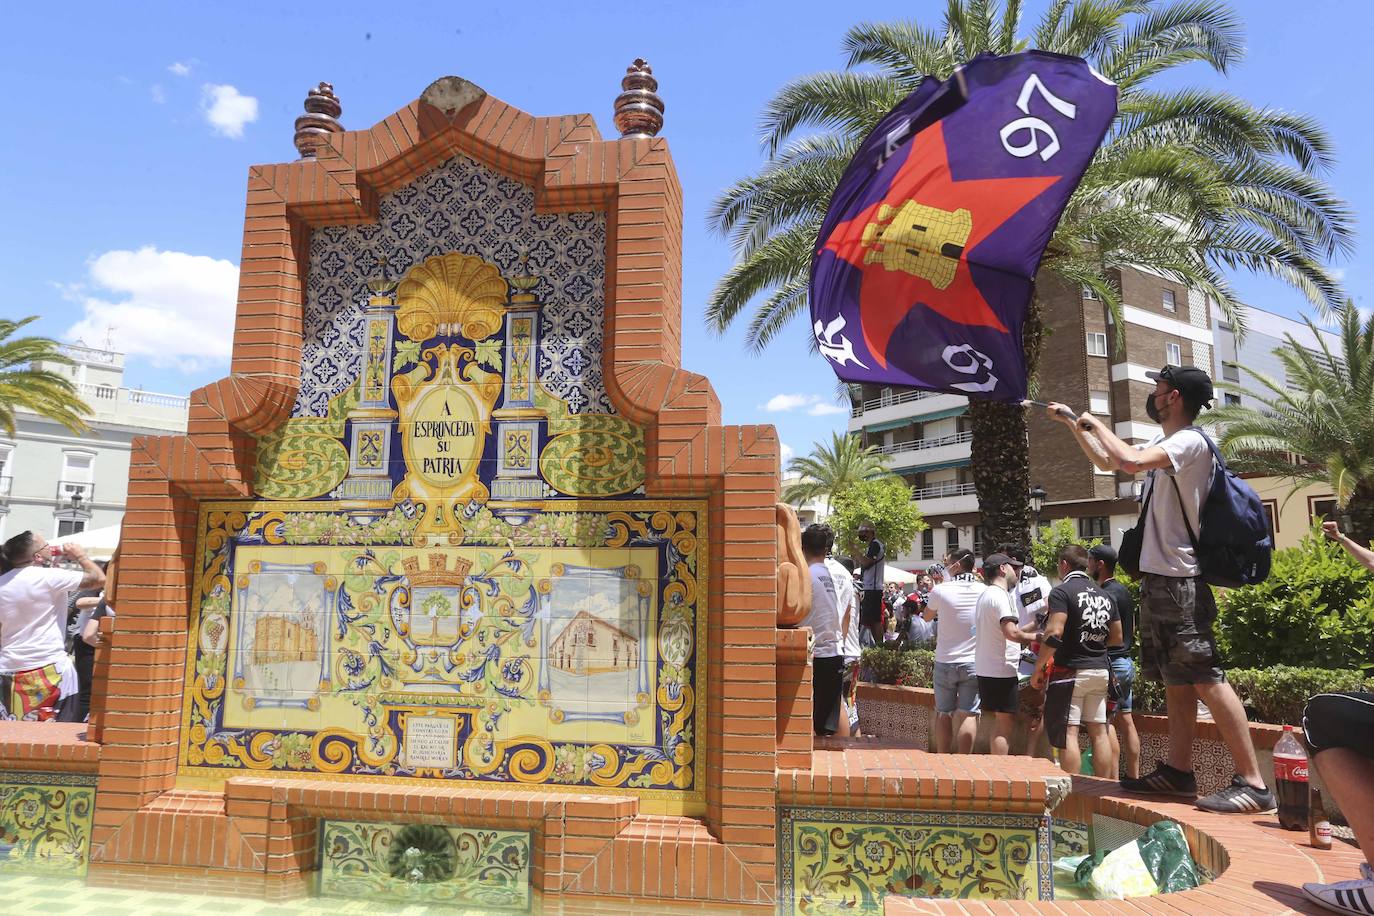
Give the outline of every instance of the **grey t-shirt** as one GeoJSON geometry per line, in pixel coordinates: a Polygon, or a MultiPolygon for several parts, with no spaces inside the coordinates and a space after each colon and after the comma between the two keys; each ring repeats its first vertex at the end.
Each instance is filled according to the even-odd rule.
{"type": "Polygon", "coordinates": [[[1203,432],[1190,426],[1166,437],[1161,434],[1137,449],[1143,450],[1157,445],[1164,449],[1173,467],[1150,472],[1141,499],[1150,498],[1149,515],[1145,524],[1140,563],[1140,571],[1170,577],[1195,577],[1200,573],[1189,531],[1189,525],[1194,538],[1198,535],[1200,511],[1209,493],[1214,469],[1214,461],[1203,432]]]}

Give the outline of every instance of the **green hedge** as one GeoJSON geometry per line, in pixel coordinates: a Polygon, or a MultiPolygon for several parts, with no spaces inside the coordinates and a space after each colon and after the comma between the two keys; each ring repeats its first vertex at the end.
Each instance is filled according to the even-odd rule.
{"type": "Polygon", "coordinates": [[[1228,662],[1239,667],[1258,668],[1285,665],[1332,669],[1362,669],[1374,676],[1374,574],[1365,569],[1339,546],[1325,538],[1315,525],[1297,546],[1274,552],[1270,576],[1260,584],[1229,590],[1219,596],[1219,611],[1216,627],[1219,643],[1228,662]]]}
{"type": "Polygon", "coordinates": [[[862,650],[860,666],[862,672],[873,683],[920,687],[929,687],[933,684],[934,652],[928,649],[912,648],[897,649],[874,647],[862,650]]]}
{"type": "MultiPolygon", "coordinates": [[[[1305,701],[1314,694],[1328,692],[1374,691],[1374,681],[1358,670],[1310,668],[1277,665],[1261,669],[1236,669],[1227,671],[1227,678],[1250,713],[1253,721],[1274,724],[1300,725],[1305,701]]],[[[1165,714],[1164,686],[1155,682],[1136,680],[1134,709],[1138,712],[1165,714]]]]}
{"type": "MultiPolygon", "coordinates": [[[[1374,680],[1359,671],[1339,669],[1304,668],[1279,665],[1261,669],[1235,669],[1227,672],[1228,679],[1256,722],[1300,725],[1303,707],[1308,697],[1321,692],[1374,691],[1374,680]]],[[[873,683],[930,688],[933,683],[934,652],[926,649],[868,648],[862,652],[861,665],[866,677],[873,683]]],[[[1162,684],[1137,678],[1134,687],[1134,710],[1140,714],[1165,714],[1165,692],[1162,684]]]]}

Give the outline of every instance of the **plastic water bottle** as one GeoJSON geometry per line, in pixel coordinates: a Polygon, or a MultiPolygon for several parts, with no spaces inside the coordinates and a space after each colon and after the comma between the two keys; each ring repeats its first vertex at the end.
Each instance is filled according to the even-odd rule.
{"type": "Polygon", "coordinates": [[[1278,807],[1278,817],[1281,827],[1288,830],[1306,830],[1309,825],[1309,787],[1308,758],[1305,750],[1293,732],[1293,727],[1285,725],[1283,735],[1273,750],[1278,807]]]}

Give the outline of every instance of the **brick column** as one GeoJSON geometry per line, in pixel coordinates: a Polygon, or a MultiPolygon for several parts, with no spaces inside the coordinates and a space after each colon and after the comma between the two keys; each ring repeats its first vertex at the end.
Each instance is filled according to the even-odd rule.
{"type": "Polygon", "coordinates": [[[104,857],[102,848],[132,813],[172,787],[176,772],[186,645],[189,563],[195,545],[195,507],[191,499],[174,492],[150,450],[157,440],[141,437],[133,442],[128,502],[121,542],[117,614],[106,670],[106,686],[98,719],[103,744],[91,845],[93,862],[104,857]]]}
{"type": "Polygon", "coordinates": [[[808,628],[776,630],[777,664],[776,731],[779,769],[805,769],[811,767],[814,746],[812,673],[809,663],[810,653],[809,648],[810,632],[808,628]]]}

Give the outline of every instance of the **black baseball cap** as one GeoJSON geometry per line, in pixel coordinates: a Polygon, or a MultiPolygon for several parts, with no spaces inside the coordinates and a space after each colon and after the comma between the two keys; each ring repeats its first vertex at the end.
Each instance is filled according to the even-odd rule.
{"type": "Polygon", "coordinates": [[[1144,374],[1152,380],[1162,380],[1172,389],[1180,392],[1186,401],[1195,406],[1210,408],[1214,395],[1213,383],[1209,375],[1202,369],[1192,366],[1181,366],[1165,365],[1159,372],[1149,371],[1144,374]]]}
{"type": "Polygon", "coordinates": [[[1023,567],[1024,563],[1004,553],[994,553],[983,559],[983,569],[995,569],[1005,564],[1008,564],[1018,568],[1023,567]]]}
{"type": "Polygon", "coordinates": [[[1108,562],[1115,564],[1119,558],[1116,550],[1111,544],[1103,543],[1094,546],[1089,549],[1089,556],[1095,559],[1108,562]]]}

